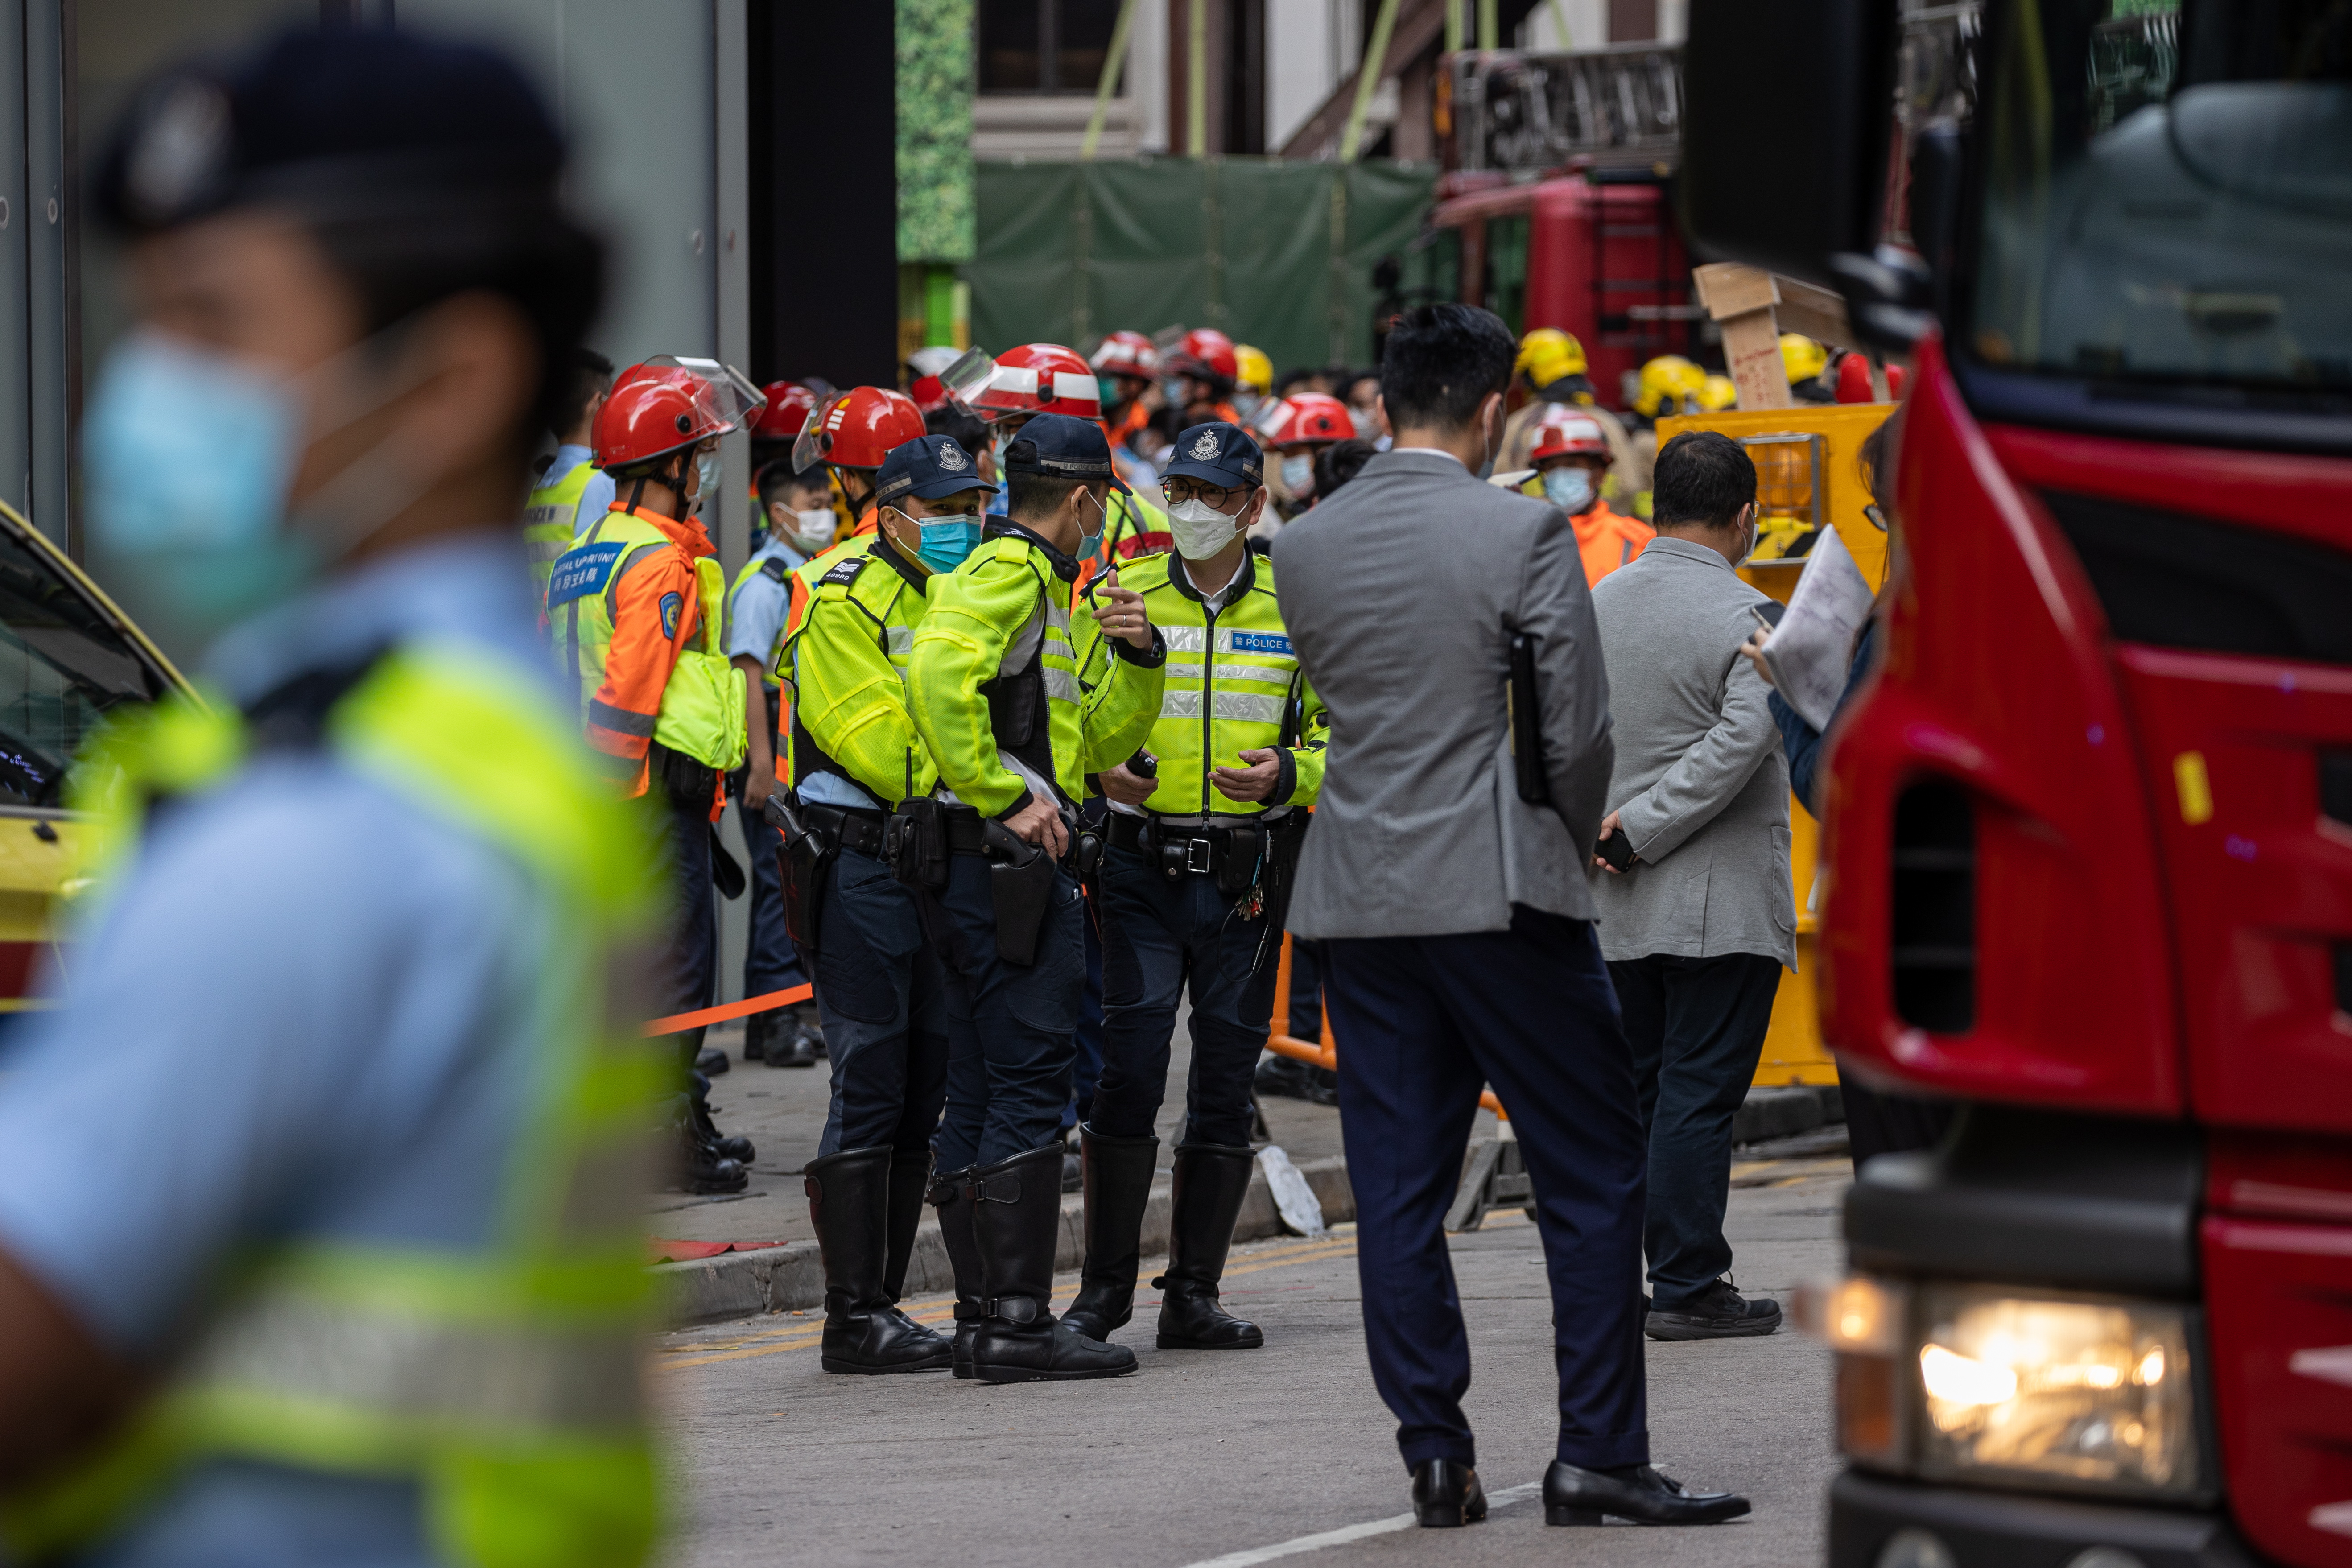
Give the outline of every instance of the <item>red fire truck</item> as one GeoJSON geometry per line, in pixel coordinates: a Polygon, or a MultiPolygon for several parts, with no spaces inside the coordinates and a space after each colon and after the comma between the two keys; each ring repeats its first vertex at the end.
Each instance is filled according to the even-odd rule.
{"type": "Polygon", "coordinates": [[[1851,1273],[1825,1300],[1845,1468],[1831,1497],[1833,1568],[2352,1564],[2352,15],[2318,0],[1990,0],[1963,37],[1966,110],[1889,132],[1897,71],[1914,65],[1895,0],[1692,0],[1682,171],[1695,248],[1843,288],[1855,324],[1916,358],[1901,447],[1880,668],[1833,737],[1822,987],[1824,1030],[1848,1073],[1963,1103],[1940,1148],[1873,1162],[1845,1207],[1851,1273]]]}

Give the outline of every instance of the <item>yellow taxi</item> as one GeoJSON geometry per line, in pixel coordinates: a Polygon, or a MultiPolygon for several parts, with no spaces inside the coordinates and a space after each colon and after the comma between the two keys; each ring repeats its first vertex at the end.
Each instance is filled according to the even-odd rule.
{"type": "Polygon", "coordinates": [[[61,939],[62,900],[70,900],[86,884],[76,871],[81,817],[65,808],[68,771],[84,742],[105,716],[125,704],[146,704],[188,686],[168,659],[79,567],[5,502],[0,502],[0,1015],[40,1005],[27,999],[46,957],[61,939]]]}

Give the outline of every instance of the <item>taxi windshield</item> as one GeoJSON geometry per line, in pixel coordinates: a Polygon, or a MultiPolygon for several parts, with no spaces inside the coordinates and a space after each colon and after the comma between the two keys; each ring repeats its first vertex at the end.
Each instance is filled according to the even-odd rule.
{"type": "Polygon", "coordinates": [[[1988,45],[1979,110],[1986,197],[1966,345],[1987,368],[2080,378],[2144,395],[2165,390],[2336,414],[2352,409],[2352,6],[2325,0],[2021,0],[1988,45]]]}
{"type": "Polygon", "coordinates": [[[100,609],[37,548],[0,527],[0,807],[58,807],[64,804],[67,773],[85,738],[102,715],[121,703],[151,701],[163,692],[163,679],[100,609]]]}

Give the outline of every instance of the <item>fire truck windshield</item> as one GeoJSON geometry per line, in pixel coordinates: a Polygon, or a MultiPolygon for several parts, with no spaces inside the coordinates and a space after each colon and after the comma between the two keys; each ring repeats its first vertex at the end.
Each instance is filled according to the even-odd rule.
{"type": "Polygon", "coordinates": [[[2325,0],[2020,0],[1987,39],[1978,116],[1984,184],[1977,260],[1962,341],[1980,366],[2095,383],[2123,395],[2213,396],[2330,414],[2352,409],[2352,5],[2325,0]]]}

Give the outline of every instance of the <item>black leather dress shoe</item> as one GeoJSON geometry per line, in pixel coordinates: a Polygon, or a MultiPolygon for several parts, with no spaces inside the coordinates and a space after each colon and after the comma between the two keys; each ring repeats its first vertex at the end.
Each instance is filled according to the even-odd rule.
{"type": "Polygon", "coordinates": [[[1746,1514],[1751,1510],[1748,1499],[1726,1492],[1694,1492],[1647,1465],[1608,1470],[1591,1470],[1555,1460],[1547,1471],[1542,1487],[1547,1525],[1600,1525],[1606,1515],[1658,1525],[1710,1524],[1746,1514]]]}
{"type": "Polygon", "coordinates": [[[1485,1520],[1488,1504],[1474,1468],[1444,1458],[1433,1458],[1415,1468],[1411,1492],[1417,1522],[1423,1528],[1454,1528],[1485,1520]]]}

